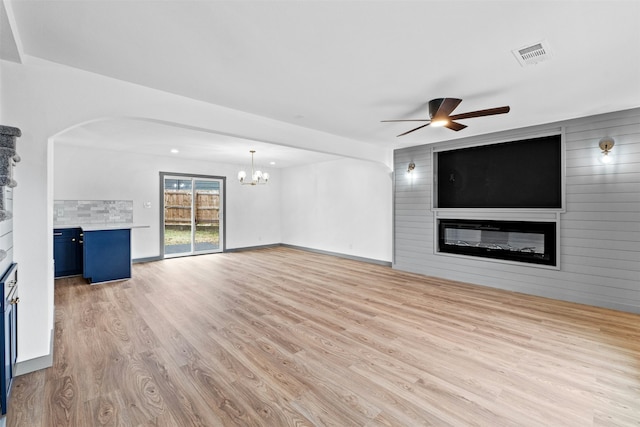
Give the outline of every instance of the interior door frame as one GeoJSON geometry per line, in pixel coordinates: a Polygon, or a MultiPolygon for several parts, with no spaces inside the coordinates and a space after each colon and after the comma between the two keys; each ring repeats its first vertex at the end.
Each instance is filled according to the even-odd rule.
{"type": "MultiPolygon", "coordinates": [[[[222,203],[221,216],[220,233],[222,237],[222,244],[219,252],[212,252],[215,253],[226,252],[226,176],[220,176],[195,174],[164,172],[159,172],[159,216],[160,234],[159,238],[160,254],[160,259],[165,259],[164,232],[165,211],[164,206],[164,187],[165,177],[189,178],[194,179],[199,179],[220,180],[222,185],[221,188],[221,205],[222,203]]],[[[211,252],[207,253],[193,253],[182,255],[187,256],[211,254],[211,252]]]]}

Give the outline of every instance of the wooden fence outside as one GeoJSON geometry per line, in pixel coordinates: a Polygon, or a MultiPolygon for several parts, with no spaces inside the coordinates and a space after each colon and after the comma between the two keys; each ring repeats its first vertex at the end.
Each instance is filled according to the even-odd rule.
{"type": "MultiPolygon", "coordinates": [[[[165,214],[165,225],[191,225],[191,209],[192,191],[184,190],[165,190],[164,194],[165,214]]],[[[218,191],[206,190],[195,190],[195,205],[196,209],[195,216],[195,222],[197,226],[202,225],[219,225],[219,216],[220,196],[218,191]]]]}

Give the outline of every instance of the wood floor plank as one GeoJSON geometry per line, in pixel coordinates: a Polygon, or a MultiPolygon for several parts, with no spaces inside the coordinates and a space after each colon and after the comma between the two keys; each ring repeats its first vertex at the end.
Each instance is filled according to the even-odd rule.
{"type": "Polygon", "coordinates": [[[154,383],[157,384],[159,393],[163,396],[166,402],[166,407],[173,417],[180,425],[191,426],[208,426],[214,421],[218,422],[221,420],[215,416],[215,412],[210,410],[202,400],[190,394],[181,381],[182,374],[177,366],[173,366],[170,361],[169,357],[164,357],[162,349],[157,349],[154,351],[146,351],[140,355],[147,368],[153,377],[154,383]]]}
{"type": "Polygon", "coordinates": [[[47,381],[45,387],[46,393],[44,402],[45,406],[43,412],[43,425],[60,426],[82,426],[85,422],[82,416],[82,408],[77,389],[77,378],[70,376],[66,376],[47,381]]]}
{"type": "Polygon", "coordinates": [[[93,399],[84,401],[84,420],[92,420],[92,424],[96,427],[117,427],[134,425],[130,419],[126,410],[126,406],[122,397],[118,391],[110,393],[105,393],[93,399]]]}
{"type": "Polygon", "coordinates": [[[44,369],[30,374],[17,377],[14,380],[11,393],[11,400],[21,402],[19,406],[12,407],[10,426],[38,427],[42,424],[44,417],[44,411],[43,404],[45,400],[45,379],[46,373],[44,369]]]}
{"type": "Polygon", "coordinates": [[[8,426],[423,426],[640,426],[640,316],[392,270],[388,267],[282,247],[182,258],[134,265],[134,277],[126,281],[87,286],[80,278],[58,279],[55,286],[55,323],[53,367],[16,378],[7,416],[8,426]]]}

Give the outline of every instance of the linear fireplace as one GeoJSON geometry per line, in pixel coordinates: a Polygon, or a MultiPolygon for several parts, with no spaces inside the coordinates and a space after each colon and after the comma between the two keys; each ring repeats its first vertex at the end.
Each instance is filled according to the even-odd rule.
{"type": "Polygon", "coordinates": [[[438,223],[438,245],[441,252],[514,261],[554,266],[556,265],[556,222],[481,220],[440,219],[438,223]]]}

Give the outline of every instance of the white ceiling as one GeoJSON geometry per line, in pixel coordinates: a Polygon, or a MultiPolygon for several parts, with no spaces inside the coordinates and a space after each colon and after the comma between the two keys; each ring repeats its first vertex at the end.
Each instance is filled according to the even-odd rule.
{"type": "MultiPolygon", "coordinates": [[[[223,106],[381,146],[396,148],[551,122],[640,106],[640,1],[303,1],[198,1],[6,0],[15,18],[15,33],[25,54],[223,106]],[[510,105],[510,114],[462,120],[469,127],[460,132],[428,127],[398,139],[394,136],[411,128],[411,124],[379,122],[384,119],[428,117],[427,101],[439,97],[456,97],[464,99],[454,113],[510,105]],[[546,39],[551,51],[550,60],[531,67],[521,67],[511,51],[546,39]]],[[[197,147],[199,136],[216,145],[228,145],[226,138],[177,128],[197,147]]],[[[158,124],[149,122],[144,132],[134,123],[137,138],[148,136],[163,150],[168,149],[155,137],[158,124]]],[[[110,132],[106,126],[98,125],[67,137],[71,139],[110,132]]]]}
{"type": "Polygon", "coordinates": [[[251,150],[255,150],[255,159],[256,165],[273,169],[283,168],[338,159],[338,156],[288,147],[223,135],[198,129],[185,128],[167,124],[137,119],[115,119],[94,121],[72,129],[57,137],[55,142],[67,145],[91,147],[135,153],[210,161],[220,163],[247,165],[251,162],[251,150]],[[179,153],[173,153],[174,148],[179,153]]]}

